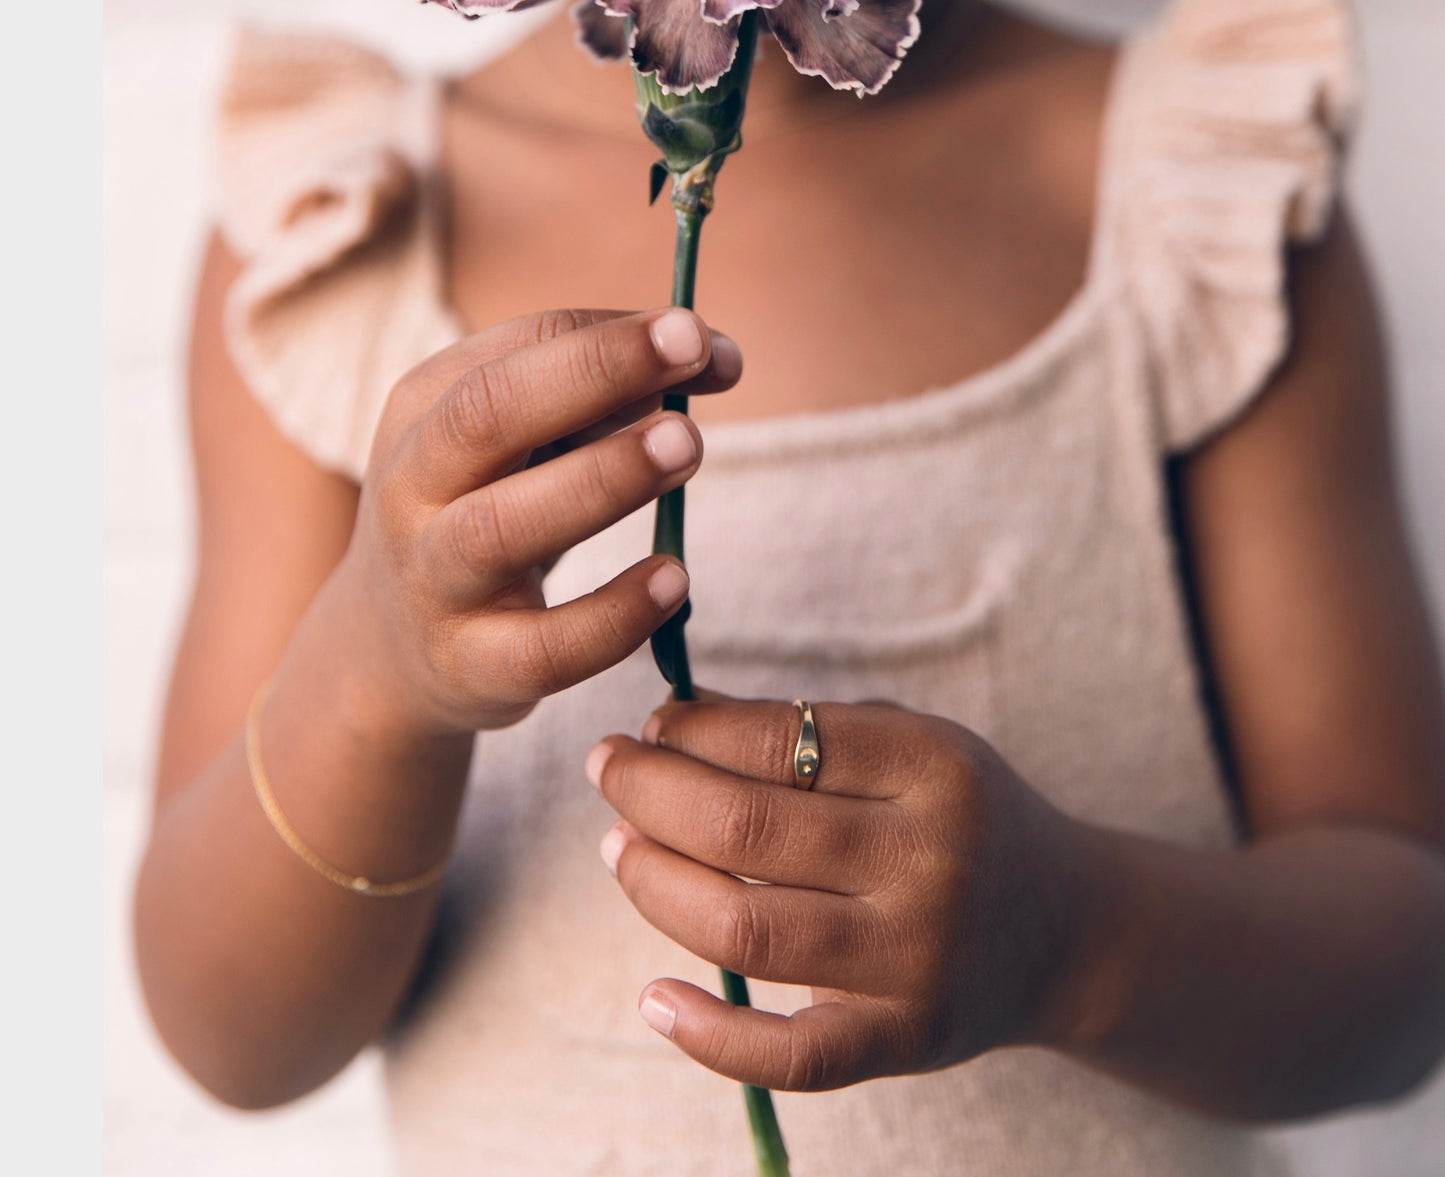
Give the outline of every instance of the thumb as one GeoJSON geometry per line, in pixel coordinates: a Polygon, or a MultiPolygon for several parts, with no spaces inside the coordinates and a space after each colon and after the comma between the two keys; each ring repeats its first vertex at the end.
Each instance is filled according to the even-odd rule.
{"type": "Polygon", "coordinates": [[[896,1073],[902,1057],[898,1021],[887,1005],[864,998],[851,996],[810,1006],[790,1016],[734,1006],[693,985],[674,979],[654,981],[642,993],[638,1010],[645,1021],[698,1063],[720,1074],[746,1084],[776,1091],[825,1091],[896,1073]]]}

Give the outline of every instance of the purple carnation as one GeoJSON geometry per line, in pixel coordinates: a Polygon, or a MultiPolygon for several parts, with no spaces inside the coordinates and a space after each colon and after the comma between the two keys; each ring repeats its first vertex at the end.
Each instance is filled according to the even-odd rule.
{"type": "MultiPolygon", "coordinates": [[[[572,9],[583,43],[602,59],[629,58],[639,73],[654,76],[665,91],[677,93],[714,86],[732,65],[738,49],[738,25],[743,13],[756,8],[796,69],[803,74],[822,77],[834,87],[874,95],[886,84],[921,31],[917,14],[923,0],[583,0],[572,9]]],[[[435,0],[470,18],[530,8],[549,0],[435,0]]]]}

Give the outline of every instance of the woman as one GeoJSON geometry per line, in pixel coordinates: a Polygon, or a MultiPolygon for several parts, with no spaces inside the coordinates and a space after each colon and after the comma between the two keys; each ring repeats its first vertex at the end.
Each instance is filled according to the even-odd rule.
{"type": "Polygon", "coordinates": [[[221,224],[199,290],[191,385],[201,520],[198,578],[169,701],[154,831],[136,893],[139,966],[161,1035],[202,1084],[236,1106],[270,1106],[312,1090],[384,1034],[397,1146],[408,1172],[745,1173],[751,1168],[731,1078],[776,1087],[798,1172],[1275,1173],[1280,1162],[1246,1125],[1398,1097],[1433,1068],[1445,1039],[1445,755],[1439,670],[1395,503],[1379,336],[1359,250],[1332,197],[1355,90],[1347,20],[1331,0],[1185,0],[1122,48],[1091,44],[988,7],[931,2],[921,38],[888,91],[863,105],[793,75],[773,51],[759,65],[745,150],[729,164],[703,263],[702,319],[680,312],[515,314],[529,306],[649,305],[671,244],[636,196],[645,164],[623,71],[593,71],[557,23],[485,70],[439,90],[341,43],[256,37],[243,46],[224,104],[221,224]],[[724,695],[648,714],[660,687],[640,644],[689,590],[675,562],[646,559],[646,502],[688,478],[695,674],[724,695]],[[757,1004],[795,1017],[729,1008],[704,992],[715,963],[758,977],[757,1004]],[[653,409],[664,387],[711,394],[696,403],[701,429],[653,409]],[[817,776],[794,774],[806,712],[817,721],[817,776]],[[583,850],[599,838],[616,886],[583,850]]]}

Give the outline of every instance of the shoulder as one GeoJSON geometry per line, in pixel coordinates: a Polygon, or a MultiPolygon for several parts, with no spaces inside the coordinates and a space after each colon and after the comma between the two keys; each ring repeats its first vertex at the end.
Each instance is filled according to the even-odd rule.
{"type": "Polygon", "coordinates": [[[1321,240],[1330,226],[1349,144],[1357,120],[1361,91],[1354,27],[1343,0],[1178,0],[1130,45],[1116,113],[1113,244],[1128,296],[1141,321],[1157,375],[1157,408],[1162,448],[1179,452],[1199,445],[1239,416],[1265,388],[1289,352],[1292,330],[1289,255],[1292,248],[1321,240]]]}
{"type": "Polygon", "coordinates": [[[456,338],[456,328],[442,298],[438,216],[432,177],[438,84],[432,79],[409,77],[377,53],[338,38],[246,28],[239,33],[217,107],[214,150],[214,214],[219,233],[238,264],[221,315],[228,352],[251,394],[262,404],[283,434],[324,467],[360,479],[373,432],[391,385],[415,363],[456,338]]]}

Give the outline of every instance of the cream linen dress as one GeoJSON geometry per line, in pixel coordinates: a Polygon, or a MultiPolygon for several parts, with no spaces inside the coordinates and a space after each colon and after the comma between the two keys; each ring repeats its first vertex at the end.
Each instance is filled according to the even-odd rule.
{"type": "MultiPolygon", "coordinates": [[[[1026,779],[1072,816],[1193,847],[1226,847],[1235,837],[1226,787],[1212,746],[1168,518],[1165,460],[1228,424],[1258,394],[1288,347],[1284,251],[1325,229],[1358,93],[1350,21],[1337,0],[1181,0],[1126,45],[1112,86],[1090,272],[1066,311],[1020,353],[979,376],[899,403],[708,428],[706,460],[689,493],[688,543],[696,606],[690,633],[698,681],[740,696],[850,700],[881,696],[962,722],[990,739],[1026,779]]],[[[684,1057],[639,1021],[635,1000],[647,980],[670,974],[715,987],[716,970],[674,946],[637,916],[597,858],[611,813],[581,777],[584,752],[605,733],[636,730],[664,692],[646,653],[545,704],[515,729],[483,736],[435,942],[412,1009],[384,1043],[399,1168],[408,1175],[743,1177],[755,1171],[738,1089],[684,1057]]],[[[406,77],[373,54],[343,42],[254,32],[244,36],[221,106],[219,224],[247,265],[228,304],[228,341],[247,382],[284,432],[323,465],[360,477],[385,394],[404,370],[461,333],[443,297],[433,153],[440,82],[406,77]]],[[[1062,1177],[1250,1177],[1287,1171],[1257,1134],[1189,1114],[1041,1049],[1007,1049],[937,1074],[872,1082],[835,1093],[776,1097],[797,1177],[1062,1177]]],[[[648,552],[651,512],[641,512],[564,557],[547,582],[553,601],[586,592],[648,552]]],[[[755,984],[758,1004],[792,1010],[806,993],[755,984]]]]}

